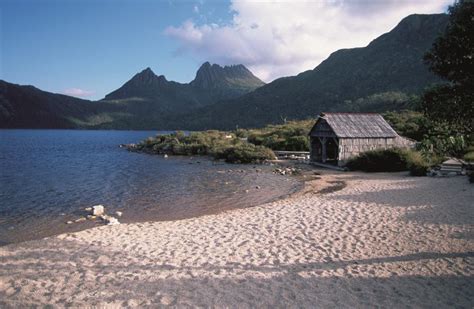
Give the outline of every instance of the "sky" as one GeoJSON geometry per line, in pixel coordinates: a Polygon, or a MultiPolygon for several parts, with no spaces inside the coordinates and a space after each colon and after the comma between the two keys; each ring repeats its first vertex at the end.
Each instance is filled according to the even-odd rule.
{"type": "Polygon", "coordinates": [[[106,94],[118,88],[135,74],[149,66],[157,75],[165,75],[167,79],[185,83],[190,82],[201,64],[206,61],[223,65],[244,64],[257,76],[266,82],[285,76],[295,75],[303,71],[312,69],[337,49],[367,46],[370,41],[394,28],[400,20],[411,14],[443,13],[454,0],[326,0],[312,1],[296,0],[276,1],[264,0],[254,1],[230,0],[0,0],[0,79],[13,83],[32,85],[46,91],[61,93],[92,100],[103,98],[106,94]]]}

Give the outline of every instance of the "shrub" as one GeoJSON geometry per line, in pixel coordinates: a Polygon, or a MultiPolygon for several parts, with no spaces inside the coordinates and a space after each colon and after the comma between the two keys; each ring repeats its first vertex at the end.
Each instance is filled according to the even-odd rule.
{"type": "Polygon", "coordinates": [[[224,132],[210,130],[212,131],[194,132],[187,135],[179,131],[175,133],[163,135],[159,135],[154,138],[148,138],[139,145],[139,149],[161,154],[163,153],[177,155],[208,155],[218,159],[224,159],[230,163],[250,163],[259,162],[275,158],[273,151],[263,146],[259,146],[243,141],[238,138],[228,138],[229,134],[224,132]]]}
{"type": "MultiPolygon", "coordinates": [[[[262,145],[275,150],[298,151],[309,151],[309,139],[308,134],[315,120],[305,120],[303,121],[291,121],[281,125],[270,125],[264,128],[248,130],[246,136],[248,136],[248,142],[257,145],[262,145]]],[[[245,133],[239,132],[238,134],[243,136],[245,133]]]]}
{"type": "Polygon", "coordinates": [[[293,136],[288,139],[286,143],[285,149],[289,151],[308,151],[310,147],[309,137],[307,136],[293,136]]]}
{"type": "MultiPolygon", "coordinates": [[[[467,175],[470,183],[474,183],[474,164],[470,163],[468,165],[467,163],[466,169],[467,175]]],[[[472,146],[469,148],[473,147],[474,147],[474,146],[472,146]]]]}
{"type": "Polygon", "coordinates": [[[392,112],[387,112],[382,115],[385,119],[400,135],[414,139],[418,141],[422,140],[426,134],[427,135],[434,125],[431,121],[430,121],[420,112],[413,111],[409,110],[402,110],[404,111],[392,112]]]}
{"type": "Polygon", "coordinates": [[[425,152],[432,152],[439,155],[446,156],[462,157],[466,151],[467,147],[466,138],[462,135],[458,135],[454,136],[431,136],[424,139],[419,145],[419,149],[425,152]]]}
{"type": "Polygon", "coordinates": [[[244,129],[238,129],[234,131],[235,135],[239,138],[248,138],[248,131],[244,129]]]}
{"type": "Polygon", "coordinates": [[[353,158],[348,161],[347,166],[350,170],[359,170],[369,172],[394,172],[407,170],[407,166],[406,155],[403,150],[395,148],[391,149],[375,150],[364,152],[353,158]]]}
{"type": "Polygon", "coordinates": [[[426,176],[427,173],[430,168],[430,165],[422,155],[420,152],[412,151],[405,151],[406,161],[407,166],[410,172],[410,175],[415,176],[426,176]]]}
{"type": "Polygon", "coordinates": [[[464,159],[465,160],[469,162],[474,162],[474,146],[469,146],[466,150],[466,152],[463,157],[464,159]]]}
{"type": "Polygon", "coordinates": [[[420,152],[409,150],[394,148],[393,149],[375,150],[362,153],[358,156],[349,160],[347,167],[352,170],[359,170],[369,172],[393,172],[409,170],[411,175],[416,176],[425,176],[432,164],[420,152]]]}
{"type": "Polygon", "coordinates": [[[474,172],[472,171],[468,174],[468,178],[470,183],[474,183],[474,172]]]}
{"type": "Polygon", "coordinates": [[[248,143],[244,143],[238,146],[227,148],[220,153],[216,154],[216,159],[225,159],[226,162],[231,163],[250,163],[261,162],[267,160],[272,160],[276,157],[272,150],[262,146],[257,146],[248,143]]]}

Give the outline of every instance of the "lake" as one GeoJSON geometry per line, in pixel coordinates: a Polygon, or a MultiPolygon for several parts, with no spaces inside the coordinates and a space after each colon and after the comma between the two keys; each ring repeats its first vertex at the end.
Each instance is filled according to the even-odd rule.
{"type": "Polygon", "coordinates": [[[278,199],[299,190],[302,184],[294,179],[272,173],[272,167],[267,165],[231,165],[201,157],[174,157],[164,158],[160,156],[135,153],[119,148],[119,144],[138,142],[146,137],[156,135],[157,131],[92,131],[70,130],[0,130],[0,244],[4,244],[40,238],[66,232],[71,232],[103,224],[90,221],[66,225],[67,220],[74,220],[87,215],[83,208],[103,204],[110,215],[119,210],[124,213],[121,222],[131,222],[181,219],[233,209],[253,206],[278,199]]]}

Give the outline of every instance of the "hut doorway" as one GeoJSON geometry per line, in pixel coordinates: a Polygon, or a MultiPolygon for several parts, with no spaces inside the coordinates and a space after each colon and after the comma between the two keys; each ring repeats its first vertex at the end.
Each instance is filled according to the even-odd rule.
{"type": "Polygon", "coordinates": [[[322,144],[320,139],[318,138],[311,138],[311,161],[322,162],[322,157],[323,159],[322,152],[322,144]]]}
{"type": "Polygon", "coordinates": [[[339,153],[338,149],[338,145],[334,138],[328,138],[326,144],[326,163],[333,164],[337,164],[338,158],[338,153],[339,153]]]}
{"type": "Polygon", "coordinates": [[[338,164],[338,153],[339,155],[338,143],[336,139],[331,137],[330,138],[326,137],[312,137],[311,140],[311,160],[315,162],[319,162],[331,164],[338,164]]]}

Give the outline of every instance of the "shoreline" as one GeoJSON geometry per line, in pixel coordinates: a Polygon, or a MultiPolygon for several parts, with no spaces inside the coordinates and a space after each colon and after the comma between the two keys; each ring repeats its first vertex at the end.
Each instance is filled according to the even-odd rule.
{"type": "MultiPolygon", "coordinates": [[[[60,221],[64,226],[68,220],[74,222],[67,226],[68,230],[64,230],[67,227],[62,226],[53,227],[46,235],[38,237],[32,237],[28,235],[21,235],[15,241],[7,242],[0,242],[0,247],[31,241],[40,240],[44,238],[54,237],[63,234],[70,233],[74,233],[106,225],[99,219],[93,221],[87,220],[80,222],[73,221],[86,216],[87,212],[82,209],[77,209],[72,213],[64,216],[64,220],[60,221]]],[[[195,213],[187,214],[182,217],[180,216],[176,217],[172,215],[168,215],[164,217],[154,217],[150,219],[146,216],[134,215],[133,216],[128,215],[118,218],[121,223],[126,224],[153,222],[164,222],[182,220],[221,213],[235,210],[255,207],[262,204],[255,201],[248,206],[237,205],[221,206],[217,209],[207,210],[202,210],[195,213]]],[[[266,203],[275,202],[290,197],[304,189],[306,180],[302,177],[291,175],[281,176],[291,178],[299,182],[299,187],[295,189],[296,191],[277,196],[267,201],[266,203]]],[[[208,160],[212,161],[212,158],[202,157],[176,156],[178,159],[197,160],[197,162],[204,160],[208,160]]],[[[296,166],[293,162],[289,162],[279,161],[272,162],[273,167],[284,166],[296,166]]],[[[232,164],[222,162],[223,166],[230,168],[232,164]]],[[[245,164],[249,166],[259,167],[259,164],[245,164]]],[[[272,173],[269,171],[263,171],[260,173],[272,173]]],[[[190,160],[189,164],[196,163],[190,160]]],[[[143,152],[144,155],[151,155],[143,152]]],[[[244,172],[249,173],[250,169],[244,172]]],[[[45,217],[43,221],[48,221],[45,217]]],[[[234,173],[238,170],[232,170],[234,173]]]]}
{"type": "Polygon", "coordinates": [[[319,187],[308,186],[305,190],[284,199],[262,205],[177,221],[151,222],[105,226],[28,242],[0,247],[0,304],[7,308],[32,305],[131,307],[180,306],[252,307],[261,306],[292,307],[333,306],[340,307],[405,306],[422,307],[470,307],[474,301],[474,211],[470,204],[474,195],[474,188],[462,177],[445,178],[407,177],[405,173],[386,174],[332,173],[323,177],[328,184],[341,185],[329,181],[345,181],[347,186],[337,191],[319,194],[319,187]]]}

